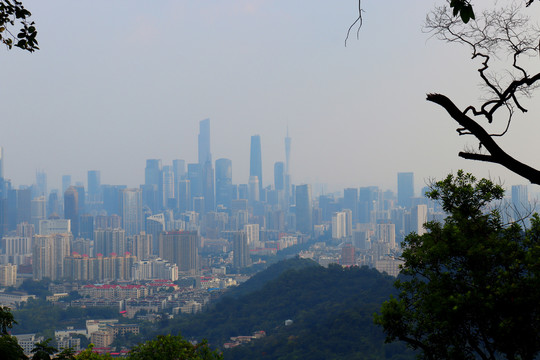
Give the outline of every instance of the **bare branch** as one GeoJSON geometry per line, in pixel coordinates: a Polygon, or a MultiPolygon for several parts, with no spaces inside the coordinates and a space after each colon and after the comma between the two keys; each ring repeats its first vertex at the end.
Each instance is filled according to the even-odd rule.
{"type": "Polygon", "coordinates": [[[490,154],[478,154],[466,152],[461,152],[457,155],[466,159],[485,161],[499,164],[530,181],[535,184],[540,184],[540,171],[537,170],[517,160],[508,154],[496,143],[491,135],[487,133],[484,128],[457,108],[457,107],[450,99],[443,95],[439,94],[427,94],[427,100],[435,103],[443,107],[456,122],[463,128],[467,130],[475,136],[490,154]]]}
{"type": "Polygon", "coordinates": [[[358,0],[358,16],[356,20],[352,23],[347,32],[347,34],[345,40],[345,48],[347,45],[347,41],[349,37],[350,33],[350,32],[354,26],[358,23],[358,28],[356,34],[358,40],[359,38],[359,32],[361,28],[363,23],[362,14],[364,11],[361,7],[361,0],[358,0]]]}
{"type": "Polygon", "coordinates": [[[538,56],[540,51],[540,30],[532,25],[528,17],[522,13],[520,5],[512,5],[506,8],[486,11],[477,19],[466,24],[453,17],[450,9],[446,7],[439,7],[427,16],[424,30],[443,41],[462,44],[470,48],[473,59],[482,58],[481,66],[478,70],[483,84],[490,95],[481,105],[479,109],[472,105],[467,107],[465,113],[470,111],[476,116],[483,116],[490,124],[493,120],[496,112],[502,107],[507,107],[512,104],[523,113],[527,111],[519,102],[517,95],[530,96],[540,80],[540,73],[530,74],[527,68],[519,62],[523,56],[532,57],[538,56]],[[511,59],[507,66],[506,76],[495,75],[490,68],[491,57],[511,59]]]}

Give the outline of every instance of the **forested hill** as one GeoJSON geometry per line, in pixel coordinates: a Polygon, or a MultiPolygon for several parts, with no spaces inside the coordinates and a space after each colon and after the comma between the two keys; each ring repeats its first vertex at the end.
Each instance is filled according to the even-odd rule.
{"type": "Polygon", "coordinates": [[[311,267],[320,267],[320,265],[312,260],[296,257],[286,260],[280,261],[270,266],[266,269],[252,276],[249,280],[237,287],[230,290],[227,294],[228,297],[237,298],[260,289],[268,282],[277,278],[283,273],[289,270],[300,270],[311,267]]]}
{"type": "Polygon", "coordinates": [[[401,345],[385,345],[382,330],[373,324],[373,313],[379,310],[381,303],[394,293],[393,279],[372,269],[355,267],[346,268],[336,265],[325,268],[308,261],[296,258],[272,266],[253,279],[253,283],[246,282],[245,287],[260,286],[260,279],[271,279],[258,289],[236,298],[225,297],[212,308],[201,314],[172,321],[168,324],[166,331],[174,333],[179,331],[188,338],[207,338],[214,347],[221,347],[231,336],[250,335],[255,331],[265,330],[267,337],[224,352],[226,359],[253,359],[257,358],[278,359],[308,358],[313,359],[408,359],[415,358],[401,345]],[[294,321],[290,326],[283,325],[288,318],[294,321]],[[280,270],[280,275],[271,274],[280,270]]]}

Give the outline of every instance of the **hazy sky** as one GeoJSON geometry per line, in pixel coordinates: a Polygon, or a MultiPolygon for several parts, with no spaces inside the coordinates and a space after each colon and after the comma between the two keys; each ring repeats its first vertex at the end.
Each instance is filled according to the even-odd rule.
{"type": "MultiPolygon", "coordinates": [[[[345,32],[356,16],[357,1],[306,0],[126,1],[24,0],[37,25],[41,51],[31,54],[17,50],[0,49],[2,68],[0,84],[1,123],[0,144],[5,150],[5,174],[17,185],[34,183],[36,169],[47,171],[49,188],[58,187],[62,174],[72,174],[73,180],[86,182],[86,170],[101,170],[102,183],[136,186],[144,182],[145,159],[160,157],[165,165],[177,158],[196,163],[198,122],[210,117],[213,160],[223,157],[233,160],[233,182],[248,182],[250,135],[261,134],[264,186],[273,180],[273,162],[284,160],[284,137],[288,126],[292,142],[291,169],[294,183],[327,183],[329,191],[348,186],[378,185],[395,190],[398,171],[414,171],[417,188],[428,178],[439,177],[461,168],[479,175],[499,178],[506,184],[528,183],[499,166],[458,159],[457,153],[467,146],[478,146],[472,138],[457,137],[453,120],[438,106],[424,101],[427,92],[442,92],[463,108],[481,97],[475,63],[463,46],[444,44],[421,32],[426,13],[443,0],[364,1],[364,24],[358,41],[354,36],[344,47],[345,32]]],[[[530,102],[528,117],[518,116],[503,144],[511,154],[539,168],[540,96],[530,102]]],[[[540,20],[540,4],[535,3],[526,11],[540,20]]],[[[474,1],[478,8],[492,1],[474,1]]],[[[540,71],[540,61],[534,60],[535,71],[540,71]]]]}

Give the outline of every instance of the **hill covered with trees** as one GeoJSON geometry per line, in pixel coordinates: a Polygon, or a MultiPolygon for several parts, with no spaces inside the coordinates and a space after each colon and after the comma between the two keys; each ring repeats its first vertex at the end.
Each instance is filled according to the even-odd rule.
{"type": "Polygon", "coordinates": [[[224,352],[225,359],[249,359],[258,358],[281,359],[306,358],[315,359],[410,359],[414,357],[402,344],[384,344],[385,337],[381,329],[373,324],[373,314],[379,310],[383,301],[396,291],[393,287],[394,279],[373,269],[353,267],[347,269],[337,265],[324,268],[309,260],[295,258],[273,265],[224,297],[213,306],[202,313],[161,324],[159,333],[175,333],[179,331],[187,338],[208,339],[212,347],[221,347],[234,336],[251,335],[254,331],[266,331],[266,337],[224,352]],[[294,321],[288,326],[284,325],[286,320],[294,321]]]}

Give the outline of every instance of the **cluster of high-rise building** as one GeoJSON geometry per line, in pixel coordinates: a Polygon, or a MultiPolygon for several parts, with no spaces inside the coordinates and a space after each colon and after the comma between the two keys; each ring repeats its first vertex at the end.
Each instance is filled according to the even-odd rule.
{"type": "MultiPolygon", "coordinates": [[[[237,268],[249,266],[252,254],[266,254],[321,236],[343,245],[347,263],[351,263],[351,254],[367,256],[372,263],[398,251],[400,242],[406,234],[412,231],[422,234],[425,220],[443,218],[440,208],[423,196],[415,196],[413,172],[397,173],[397,194],[373,186],[344,189],[342,193],[314,195],[310,184],[292,184],[290,171],[291,137],[285,136],[285,159],[274,163],[273,181],[263,182],[262,149],[261,136],[251,136],[249,177],[245,183],[235,184],[232,180],[233,168],[231,159],[221,158],[213,161],[211,150],[210,119],[200,121],[198,140],[198,160],[192,164],[178,158],[166,165],[159,159],[146,159],[144,183],[137,188],[101,183],[100,170],[89,170],[86,184],[73,182],[70,175],[62,175],[62,189],[49,191],[47,187],[47,175],[42,171],[37,171],[34,185],[16,187],[4,176],[3,161],[4,153],[0,147],[0,264],[12,264],[32,268],[34,278],[67,279],[91,281],[142,279],[165,276],[169,279],[178,278],[178,273],[195,274],[212,262],[200,258],[200,252],[230,252],[230,266],[237,268]]],[[[516,206],[528,203],[527,186],[512,187],[512,198],[516,206]]]]}

